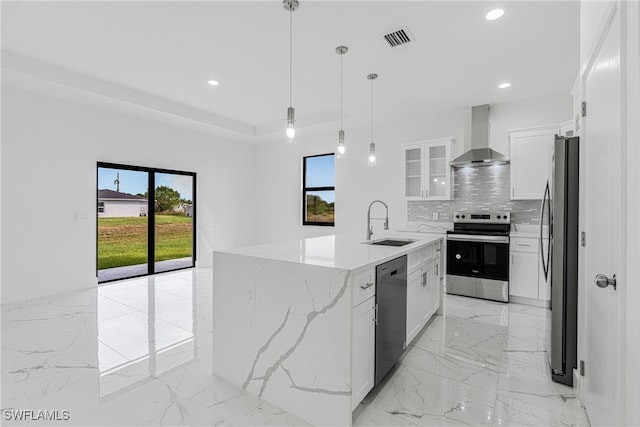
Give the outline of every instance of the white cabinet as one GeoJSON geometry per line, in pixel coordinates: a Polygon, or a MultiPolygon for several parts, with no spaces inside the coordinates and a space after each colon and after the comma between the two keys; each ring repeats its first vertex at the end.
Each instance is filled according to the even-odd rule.
{"type": "Polygon", "coordinates": [[[352,307],[354,307],[373,296],[375,296],[375,269],[371,268],[355,272],[353,275],[352,298],[352,307]]]}
{"type": "Polygon", "coordinates": [[[551,152],[555,136],[561,131],[559,126],[548,127],[524,130],[509,131],[510,149],[510,173],[511,195],[512,200],[530,199],[539,200],[543,198],[546,182],[550,179],[551,167],[551,152]]]}
{"type": "Polygon", "coordinates": [[[429,258],[423,265],[423,277],[422,284],[421,307],[421,325],[424,326],[434,313],[435,299],[435,295],[434,291],[436,287],[436,282],[434,274],[434,265],[433,258],[429,258]]]}
{"type": "Polygon", "coordinates": [[[435,272],[435,256],[440,256],[439,247],[439,243],[435,243],[410,254],[408,258],[407,303],[407,323],[406,327],[407,339],[407,345],[415,338],[438,309],[440,304],[440,281],[435,272]]]}
{"type": "Polygon", "coordinates": [[[510,296],[524,297],[534,299],[538,299],[538,262],[537,253],[517,252],[512,251],[510,254],[511,260],[510,269],[509,292],[510,296]]]}
{"type": "Polygon", "coordinates": [[[372,297],[353,308],[352,323],[352,410],[358,405],[374,386],[375,364],[375,297],[372,297]]]}
{"type": "Polygon", "coordinates": [[[574,136],[575,130],[575,124],[573,120],[569,120],[571,121],[564,122],[559,125],[559,135],[561,136],[570,137],[574,136]]]}
{"type": "Polygon", "coordinates": [[[407,200],[450,200],[452,184],[450,162],[452,137],[437,139],[412,143],[403,145],[404,155],[404,195],[407,200]]]}
{"type": "Polygon", "coordinates": [[[509,295],[511,301],[521,303],[540,306],[548,306],[550,299],[550,287],[548,282],[545,278],[541,263],[539,248],[540,242],[539,238],[529,237],[511,237],[510,246],[510,261],[509,295]]]}
{"type": "Polygon", "coordinates": [[[420,300],[422,293],[422,281],[423,277],[421,269],[419,267],[418,269],[408,274],[407,285],[407,323],[406,327],[407,343],[410,343],[413,338],[417,335],[420,330],[420,300]]]}

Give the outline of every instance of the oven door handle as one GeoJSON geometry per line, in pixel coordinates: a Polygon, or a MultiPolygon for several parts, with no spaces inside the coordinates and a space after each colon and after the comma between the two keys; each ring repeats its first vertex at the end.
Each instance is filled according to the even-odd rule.
{"type": "Polygon", "coordinates": [[[496,243],[504,243],[509,244],[509,236],[487,236],[473,235],[457,234],[459,235],[453,234],[447,234],[447,240],[454,241],[471,241],[475,242],[496,243]]]}

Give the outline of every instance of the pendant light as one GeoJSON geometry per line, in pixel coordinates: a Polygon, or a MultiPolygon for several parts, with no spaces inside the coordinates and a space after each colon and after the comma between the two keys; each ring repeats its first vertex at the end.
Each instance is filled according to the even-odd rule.
{"type": "Polygon", "coordinates": [[[336,53],[340,55],[340,129],[338,133],[337,159],[346,158],[345,134],[343,128],[343,55],[348,52],[348,48],[345,46],[338,46],[336,49],[336,53]]]}
{"type": "Polygon", "coordinates": [[[295,144],[295,110],[292,105],[292,37],[293,39],[292,30],[292,19],[293,11],[297,10],[299,4],[299,0],[283,0],[283,5],[284,9],[290,12],[290,44],[289,55],[290,93],[290,105],[287,110],[287,123],[286,134],[288,143],[295,144]]]}
{"type": "Polygon", "coordinates": [[[375,79],[377,79],[378,75],[374,73],[367,75],[367,79],[371,80],[371,141],[369,149],[368,166],[372,167],[376,165],[376,158],[374,138],[374,104],[373,83],[375,79]]]}

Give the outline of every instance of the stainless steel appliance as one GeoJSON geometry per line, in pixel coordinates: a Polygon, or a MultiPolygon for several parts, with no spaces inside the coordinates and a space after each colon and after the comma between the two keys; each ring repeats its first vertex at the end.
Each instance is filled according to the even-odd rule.
{"type": "Polygon", "coordinates": [[[471,149],[449,163],[453,167],[482,166],[486,166],[509,163],[509,158],[489,148],[490,120],[490,105],[481,105],[472,107],[471,116],[472,127],[471,132],[471,149]]]}
{"type": "Polygon", "coordinates": [[[377,312],[376,319],[375,372],[375,385],[378,385],[394,366],[406,348],[406,320],[407,298],[407,255],[403,256],[387,262],[376,267],[376,298],[377,312]]]}
{"type": "Polygon", "coordinates": [[[579,137],[568,138],[556,136],[553,147],[552,162],[552,178],[545,189],[541,212],[541,254],[545,278],[550,279],[552,319],[551,328],[551,374],[554,381],[573,386],[573,370],[577,365],[577,305],[578,283],[578,210],[579,174],[579,137]]]}
{"type": "Polygon", "coordinates": [[[499,212],[487,213],[454,212],[454,229],[447,232],[447,293],[505,302],[508,302],[509,258],[510,213],[499,212]]]}

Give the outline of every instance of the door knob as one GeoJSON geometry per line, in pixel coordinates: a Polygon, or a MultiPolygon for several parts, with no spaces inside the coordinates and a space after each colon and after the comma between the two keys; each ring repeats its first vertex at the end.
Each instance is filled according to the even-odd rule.
{"type": "Polygon", "coordinates": [[[616,290],[617,283],[616,282],[616,277],[615,273],[611,279],[610,279],[604,274],[597,274],[594,280],[594,282],[597,286],[601,288],[605,288],[609,286],[611,286],[616,290]]]}

